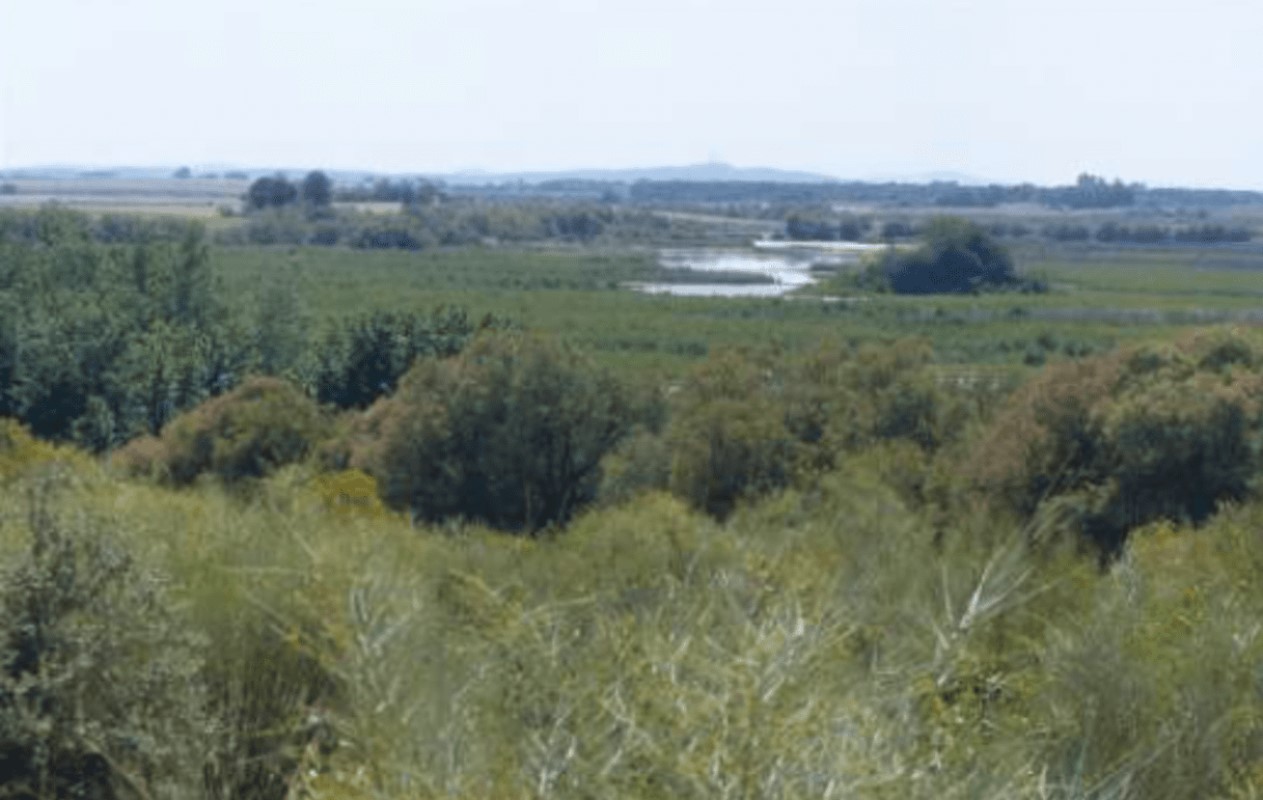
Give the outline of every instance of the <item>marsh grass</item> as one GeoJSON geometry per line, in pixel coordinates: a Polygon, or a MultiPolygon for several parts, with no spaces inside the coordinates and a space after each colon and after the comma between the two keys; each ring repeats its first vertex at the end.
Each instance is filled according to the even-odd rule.
{"type": "Polygon", "coordinates": [[[1218,322],[1253,323],[1260,320],[1258,271],[1263,255],[1215,249],[1067,248],[1024,246],[1015,251],[1020,274],[1040,273],[1053,289],[1038,295],[1009,292],[971,296],[900,297],[887,295],[855,295],[855,289],[822,283],[799,298],[697,298],[644,295],[623,287],[630,282],[657,280],[654,252],[579,247],[518,249],[480,247],[415,253],[358,251],[335,248],[218,248],[214,254],[216,269],[234,303],[247,307],[263,273],[295,271],[303,278],[296,286],[318,329],[325,320],[377,310],[428,311],[439,305],[464,307],[477,317],[489,312],[534,330],[555,333],[578,344],[608,366],[648,380],[673,379],[714,349],[779,343],[793,352],[832,337],[848,341],[887,341],[912,336],[932,340],[938,362],[956,365],[1033,365],[1105,351],[1120,344],[1170,335],[1184,328],[1218,322]],[[842,294],[841,302],[816,297],[842,294]]]}

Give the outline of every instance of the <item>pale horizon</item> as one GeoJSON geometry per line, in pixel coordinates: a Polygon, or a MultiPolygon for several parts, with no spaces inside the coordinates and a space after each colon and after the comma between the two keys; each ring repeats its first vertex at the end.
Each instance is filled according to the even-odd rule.
{"type": "Polygon", "coordinates": [[[191,8],[155,0],[122,0],[107,6],[82,0],[50,0],[0,9],[0,27],[10,34],[0,52],[0,171],[55,165],[95,168],[180,166],[342,170],[400,174],[515,173],[664,167],[712,163],[813,172],[847,181],[958,173],[983,182],[1065,185],[1084,172],[1155,186],[1263,189],[1263,160],[1253,140],[1263,115],[1250,101],[1263,95],[1263,9],[1239,0],[1209,0],[1196,9],[1170,0],[933,2],[929,0],[740,2],[609,0],[598,5],[571,0],[524,4],[499,0],[364,1],[358,4],[277,0],[262,7],[239,0],[191,8]]]}

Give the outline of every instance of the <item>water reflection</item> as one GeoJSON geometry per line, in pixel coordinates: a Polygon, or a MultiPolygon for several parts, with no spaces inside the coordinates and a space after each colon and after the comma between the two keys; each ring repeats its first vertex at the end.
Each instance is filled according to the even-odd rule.
{"type": "Polygon", "coordinates": [[[635,283],[628,286],[642,292],[682,296],[727,297],[772,297],[784,295],[816,281],[819,275],[812,272],[812,266],[841,267],[858,262],[860,250],[778,249],[772,251],[728,250],[701,248],[678,248],[659,251],[659,262],[666,269],[681,270],[681,281],[635,283]],[[705,276],[696,273],[717,273],[715,282],[706,282],[705,276]]]}

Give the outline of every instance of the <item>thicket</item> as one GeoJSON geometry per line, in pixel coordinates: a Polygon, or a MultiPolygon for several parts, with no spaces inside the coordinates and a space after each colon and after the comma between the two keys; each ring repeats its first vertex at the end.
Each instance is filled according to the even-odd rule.
{"type": "Polygon", "coordinates": [[[237,386],[250,373],[286,376],[321,402],[344,408],[363,407],[393,390],[401,374],[417,359],[455,354],[479,330],[507,325],[491,316],[476,321],[460,308],[439,308],[429,313],[411,312],[347,315],[322,325],[306,316],[296,283],[299,277],[274,264],[261,279],[253,305],[231,307],[215,278],[204,232],[197,224],[137,222],[128,217],[99,218],[48,207],[37,212],[0,214],[0,415],[20,419],[42,438],[75,442],[94,451],[106,451],[140,435],[156,436],[178,415],[237,386]]]}
{"type": "Polygon", "coordinates": [[[794,240],[845,241],[858,241],[864,238],[873,225],[870,219],[847,214],[843,215],[796,211],[790,214],[785,220],[785,234],[787,238],[794,240]]]}
{"type": "Polygon", "coordinates": [[[1026,518],[1054,517],[1060,527],[1079,530],[1108,557],[1118,553],[1129,531],[1155,519],[1202,523],[1224,503],[1239,502],[1254,495],[1263,463],[1263,353],[1257,337],[1229,330],[1194,333],[1171,344],[1127,348],[1104,356],[1049,367],[1012,397],[973,452],[971,474],[985,496],[997,499],[1026,518]]]}
{"type": "Polygon", "coordinates": [[[868,269],[864,279],[869,284],[886,288],[898,294],[970,293],[986,289],[1011,288],[1020,285],[1010,253],[980,226],[963,218],[953,217],[937,217],[927,222],[921,233],[923,244],[911,251],[890,249],[868,269]]]}
{"type": "MultiPolygon", "coordinates": [[[[119,797],[626,797],[653,796],[1122,798],[1251,797],[1263,780],[1263,708],[1255,680],[1263,641],[1254,633],[1263,604],[1254,576],[1263,563],[1257,506],[1221,514],[1197,532],[1163,523],[1135,532],[1106,571],[1067,548],[1035,546],[1005,521],[962,512],[939,531],[919,506],[885,483],[873,459],[857,457],[813,486],[746,503],[721,524],[660,493],[580,516],[560,536],[537,539],[421,528],[370,505],[345,505],[335,498],[358,491],[361,480],[283,469],[245,500],[206,486],[180,493],[118,479],[86,462],[73,462],[53,499],[59,537],[83,532],[73,577],[50,557],[11,557],[10,565],[46,563],[41,580],[8,583],[4,597],[28,598],[75,585],[98,587],[57,619],[50,642],[76,642],[18,683],[49,688],[49,705],[74,723],[27,728],[24,741],[60,754],[52,772],[30,769],[9,783],[49,776],[32,798],[65,797],[87,777],[119,797]],[[93,559],[102,547],[130,560],[116,580],[98,581],[93,559]],[[103,742],[91,733],[102,729],[127,737],[103,742]]],[[[26,440],[0,454],[0,464],[16,464],[0,497],[0,547],[8,555],[30,552],[31,493],[48,465],[45,447],[26,440]]]]}
{"type": "Polygon", "coordinates": [[[602,458],[625,436],[641,412],[628,388],[572,349],[556,341],[518,334],[483,336],[453,359],[419,361],[402,381],[397,391],[369,411],[353,446],[352,463],[377,477],[384,501],[420,520],[468,519],[508,530],[531,532],[565,522],[594,497],[600,482],[602,458]]]}
{"type": "Polygon", "coordinates": [[[1127,226],[1110,221],[1099,226],[1095,233],[1096,240],[1105,243],[1156,244],[1173,241],[1178,243],[1197,244],[1241,243],[1250,241],[1252,237],[1248,229],[1237,227],[1230,227],[1214,224],[1207,224],[1175,228],[1154,224],[1127,226]]]}
{"type": "Polygon", "coordinates": [[[0,572],[0,778],[5,796],[27,800],[43,798],[100,798],[181,795],[200,789],[203,768],[214,746],[216,728],[197,680],[203,654],[201,634],[180,620],[163,576],[135,560],[104,521],[66,513],[55,485],[66,479],[53,470],[24,484],[5,512],[21,514],[21,522],[7,526],[5,565],[0,572]]]}
{"type": "MultiPolygon", "coordinates": [[[[1048,367],[1007,399],[955,377],[921,344],[822,346],[817,352],[717,352],[656,401],[641,400],[565,344],[512,331],[483,332],[458,313],[349,322],[332,368],[350,419],[332,422],[300,388],[263,377],[162,423],[163,438],[146,444],[230,481],[249,475],[250,493],[206,479],[178,492],[31,436],[11,421],[0,425],[0,762],[6,792],[24,800],[70,797],[340,798],[475,797],[1252,798],[1263,788],[1263,700],[1258,689],[1263,541],[1256,485],[1263,445],[1263,348],[1253,332],[1222,329],[1048,367]],[[359,410],[414,353],[425,353],[388,395],[359,410]],[[552,525],[554,536],[505,536],[478,523],[521,532],[552,525]],[[351,427],[340,454],[318,443],[351,427]],[[1083,557],[1081,541],[1109,557],[1083,557]]],[[[71,289],[126,253],[180,256],[182,241],[121,250],[55,232],[53,241],[5,239],[8,287],[29,279],[89,308],[71,289]]],[[[100,283],[110,303],[176,303],[174,290],[122,295],[100,283]]],[[[34,322],[3,315],[15,332],[34,322]]],[[[9,301],[38,302],[40,287],[9,301]]]]}
{"type": "Polygon", "coordinates": [[[133,473],[150,474],[177,485],[187,485],[203,474],[213,474],[226,482],[263,477],[285,465],[304,461],[330,434],[330,423],[318,406],[299,389],[277,378],[247,378],[240,386],[177,417],[163,428],[160,437],[144,437],[130,443],[116,454],[116,461],[133,473]]]}
{"type": "Polygon", "coordinates": [[[844,463],[849,456],[881,444],[903,442],[924,455],[959,437],[965,425],[988,401],[979,393],[949,391],[933,376],[931,350],[923,343],[907,340],[888,345],[849,346],[829,342],[808,353],[793,354],[775,351],[719,351],[700,364],[671,392],[668,417],[661,435],[645,430],[612,460],[616,471],[608,487],[614,497],[625,497],[649,489],[668,489],[694,507],[723,519],[741,503],[791,485],[806,485],[844,463]]]}
{"type": "Polygon", "coordinates": [[[511,329],[511,323],[489,315],[475,322],[463,308],[441,307],[428,314],[380,312],[346,318],[331,326],[315,348],[311,382],[317,401],[343,409],[366,408],[379,398],[393,393],[401,377],[418,359],[450,357],[459,353],[474,336],[481,332],[511,329]]]}
{"type": "Polygon", "coordinates": [[[133,244],[99,244],[88,217],[48,208],[40,213],[5,217],[0,232],[0,414],[21,419],[42,437],[73,440],[91,449],[103,450],[142,432],[156,433],[174,414],[232,386],[249,357],[214,286],[207,247],[200,227],[184,224],[179,237],[152,237],[142,230],[133,244]]]}
{"type": "Polygon", "coordinates": [[[597,241],[648,241],[672,235],[673,225],[667,218],[648,212],[614,208],[601,204],[530,202],[503,204],[463,201],[437,202],[405,205],[393,213],[324,209],[318,215],[289,206],[264,206],[250,214],[244,226],[219,232],[218,242],[226,244],[345,246],[356,249],[388,249],[415,250],[496,242],[527,242],[550,241],[589,243],[597,241]]]}

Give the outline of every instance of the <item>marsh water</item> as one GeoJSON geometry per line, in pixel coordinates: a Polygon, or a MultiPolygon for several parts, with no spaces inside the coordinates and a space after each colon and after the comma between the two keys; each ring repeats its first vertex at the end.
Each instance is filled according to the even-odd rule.
{"type": "Polygon", "coordinates": [[[678,270],[682,279],[659,282],[645,282],[630,284],[630,288],[646,293],[713,297],[772,297],[784,295],[812,283],[831,270],[842,269],[857,262],[865,246],[852,248],[779,247],[774,249],[731,250],[707,248],[686,248],[666,249],[659,252],[659,263],[668,270],[678,270]],[[707,281],[707,272],[716,276],[714,281],[707,281]]]}

